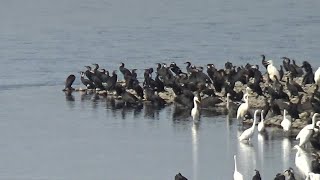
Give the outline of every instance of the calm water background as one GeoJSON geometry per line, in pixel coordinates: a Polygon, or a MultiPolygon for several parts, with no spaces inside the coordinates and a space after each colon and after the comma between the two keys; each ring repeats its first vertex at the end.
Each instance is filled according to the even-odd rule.
{"type": "MultiPolygon", "coordinates": [[[[190,179],[198,180],[209,179],[232,179],[233,168],[233,155],[237,153],[239,169],[247,179],[251,178],[254,168],[259,169],[264,179],[272,179],[277,172],[294,165],[295,151],[290,150],[297,142],[283,137],[281,131],[270,129],[266,136],[255,136],[251,146],[239,143],[236,138],[242,130],[234,119],[227,120],[226,116],[203,115],[200,124],[194,125],[188,115],[178,116],[175,108],[171,106],[161,110],[155,110],[147,106],[143,109],[126,109],[118,108],[106,103],[105,99],[97,99],[91,95],[82,95],[75,93],[70,97],[61,92],[66,76],[83,69],[84,64],[98,63],[109,70],[118,69],[119,62],[125,62],[128,68],[136,68],[141,69],[155,66],[155,62],[169,62],[174,61],[179,65],[188,60],[198,65],[212,63],[221,68],[227,59],[237,65],[249,63],[261,64],[260,54],[265,53],[268,59],[274,59],[276,64],[280,64],[279,58],[283,56],[294,57],[300,65],[303,60],[308,60],[314,65],[314,69],[320,65],[319,56],[320,38],[320,1],[310,0],[303,1],[289,0],[280,1],[274,0],[267,1],[203,0],[198,1],[184,0],[171,1],[167,0],[70,0],[66,1],[62,0],[2,0],[0,8],[0,58],[2,70],[0,72],[0,179],[98,179],[152,179],[156,180],[172,179],[177,172],[181,172],[190,179]]],[[[80,85],[79,77],[74,84],[80,85]]]]}

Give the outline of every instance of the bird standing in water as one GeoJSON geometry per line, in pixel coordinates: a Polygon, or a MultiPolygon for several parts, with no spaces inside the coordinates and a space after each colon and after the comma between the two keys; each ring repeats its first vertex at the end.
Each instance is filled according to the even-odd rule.
{"type": "Polygon", "coordinates": [[[243,175],[237,170],[237,166],[236,155],[234,155],[234,161],[235,167],[233,176],[234,180],[243,180],[243,175]]]}
{"type": "Polygon", "coordinates": [[[252,126],[252,128],[251,126],[248,130],[247,128],[241,135],[240,134],[239,141],[247,140],[250,141],[251,137],[253,136],[256,124],[256,118],[258,117],[256,117],[259,110],[255,110],[254,115],[254,120],[252,126]]]}
{"type": "Polygon", "coordinates": [[[196,121],[200,119],[200,105],[199,107],[200,102],[198,97],[196,95],[194,98],[194,106],[192,110],[191,111],[191,115],[194,121],[196,121]]]}

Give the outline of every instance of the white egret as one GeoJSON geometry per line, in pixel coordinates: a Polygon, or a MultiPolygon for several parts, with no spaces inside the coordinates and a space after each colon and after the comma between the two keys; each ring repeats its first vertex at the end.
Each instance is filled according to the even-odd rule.
{"type": "Polygon", "coordinates": [[[296,146],[295,144],[294,149],[297,149],[297,152],[295,158],[295,164],[297,168],[305,177],[308,176],[308,173],[311,172],[311,159],[307,152],[304,149],[297,145],[296,146]]]}
{"type": "Polygon", "coordinates": [[[284,108],[283,119],[281,123],[281,125],[284,131],[286,132],[290,130],[291,126],[292,125],[291,120],[289,120],[286,116],[286,111],[284,108]]]}
{"type": "Polygon", "coordinates": [[[256,122],[256,118],[258,117],[256,117],[259,110],[255,110],[254,115],[254,120],[252,126],[248,129],[245,130],[239,137],[239,141],[248,140],[249,142],[254,133],[256,122]]]}
{"type": "Polygon", "coordinates": [[[227,93],[227,97],[226,101],[227,99],[226,104],[227,102],[226,106],[227,110],[231,111],[230,110],[230,95],[231,97],[230,93],[227,93]]]}
{"type": "Polygon", "coordinates": [[[199,120],[200,118],[200,108],[199,106],[200,102],[197,96],[195,96],[194,99],[194,106],[192,110],[191,111],[191,115],[194,121],[195,120],[199,120]]]}
{"type": "Polygon", "coordinates": [[[315,71],[314,78],[315,84],[318,84],[319,86],[320,80],[320,67],[315,71]]]}
{"type": "Polygon", "coordinates": [[[245,102],[241,104],[238,108],[237,113],[237,119],[242,118],[247,114],[249,107],[249,97],[250,96],[246,95],[245,94],[244,99],[245,102]]]}
{"type": "Polygon", "coordinates": [[[300,139],[299,145],[300,147],[305,144],[305,143],[309,141],[310,138],[313,133],[315,127],[316,121],[316,116],[320,114],[316,113],[315,113],[312,118],[312,124],[310,124],[306,125],[303,129],[302,128],[296,137],[296,140],[300,139]]]}
{"type": "Polygon", "coordinates": [[[305,180],[320,180],[320,174],[312,173],[314,172],[309,172],[305,180]]]}
{"type": "Polygon", "coordinates": [[[245,101],[245,97],[248,96],[249,96],[249,91],[251,90],[250,87],[246,87],[245,92],[243,95],[243,96],[242,100],[245,101]]]}
{"type": "Polygon", "coordinates": [[[276,67],[273,65],[273,61],[272,60],[268,60],[267,62],[268,64],[267,69],[268,75],[269,73],[269,77],[272,81],[276,81],[276,79],[277,78],[279,81],[280,79],[280,74],[276,67]],[[275,79],[275,75],[276,77],[275,79]]]}
{"type": "Polygon", "coordinates": [[[234,155],[234,161],[235,167],[233,176],[234,180],[243,180],[243,175],[237,170],[237,166],[236,155],[234,155]]]}
{"type": "Polygon", "coordinates": [[[261,113],[261,119],[258,125],[258,132],[263,132],[265,130],[264,117],[263,116],[264,110],[262,110],[261,113]]]}

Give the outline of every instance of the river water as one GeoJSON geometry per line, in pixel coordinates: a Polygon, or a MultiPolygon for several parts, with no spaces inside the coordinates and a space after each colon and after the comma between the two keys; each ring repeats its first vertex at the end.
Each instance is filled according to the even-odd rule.
{"type": "Polygon", "coordinates": [[[304,60],[311,62],[315,70],[320,64],[319,58],[320,36],[320,1],[272,0],[268,1],[202,0],[198,1],[186,0],[118,0],[40,0],[2,0],[0,8],[0,57],[2,68],[0,72],[0,160],[0,179],[60,179],[64,180],[77,179],[134,179],[138,180],[149,179],[159,180],[172,179],[178,171],[192,180],[217,179],[231,179],[234,170],[233,155],[237,155],[239,168],[247,180],[251,178],[255,169],[260,169],[263,179],[272,179],[277,173],[294,165],[295,151],[291,149],[297,142],[291,138],[285,138],[281,130],[268,128],[268,133],[262,136],[255,135],[250,145],[239,143],[237,139],[243,129],[236,120],[223,114],[203,113],[199,124],[194,124],[185,110],[182,114],[173,105],[160,110],[147,106],[141,109],[120,108],[92,95],[82,95],[77,92],[68,97],[61,91],[66,77],[72,73],[77,75],[75,86],[79,87],[80,82],[77,72],[84,69],[84,65],[98,63],[108,70],[118,69],[119,62],[125,62],[128,68],[137,68],[141,78],[143,68],[155,67],[155,63],[175,61],[180,67],[188,60],[199,66],[212,63],[221,68],[228,59],[238,65],[249,63],[261,64],[260,54],[266,54],[268,59],[274,59],[277,66],[281,63],[280,57],[287,56],[296,59],[299,65],[304,60]]]}

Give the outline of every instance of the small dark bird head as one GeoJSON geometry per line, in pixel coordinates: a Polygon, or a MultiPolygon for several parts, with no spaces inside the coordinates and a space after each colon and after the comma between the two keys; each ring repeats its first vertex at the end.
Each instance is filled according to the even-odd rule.
{"type": "Polygon", "coordinates": [[[83,66],[88,69],[87,70],[91,71],[92,68],[89,66],[83,66]]]}
{"type": "Polygon", "coordinates": [[[120,67],[124,67],[125,65],[122,61],[120,64],[120,67]]]}
{"type": "Polygon", "coordinates": [[[212,64],[207,64],[207,69],[210,69],[215,66],[212,64]]]}
{"type": "Polygon", "coordinates": [[[138,69],[132,69],[132,73],[135,73],[137,70],[138,69]]]}
{"type": "Polygon", "coordinates": [[[171,62],[170,67],[176,67],[177,66],[175,62],[171,62]]]}
{"type": "Polygon", "coordinates": [[[183,64],[187,64],[189,67],[191,64],[192,63],[188,61],[183,64]]]}
{"type": "Polygon", "coordinates": [[[95,63],[91,64],[96,67],[94,68],[97,69],[99,68],[99,65],[95,63]]]}
{"type": "Polygon", "coordinates": [[[292,64],[295,65],[296,65],[296,63],[294,59],[292,59],[292,64]]]}
{"type": "Polygon", "coordinates": [[[82,71],[78,72],[80,73],[81,77],[84,77],[84,72],[82,71]]]}
{"type": "Polygon", "coordinates": [[[105,74],[106,70],[105,69],[101,69],[101,73],[105,74]]]}
{"type": "Polygon", "coordinates": [[[287,57],[282,57],[281,60],[282,58],[284,62],[290,64],[290,59],[287,57]]]}

